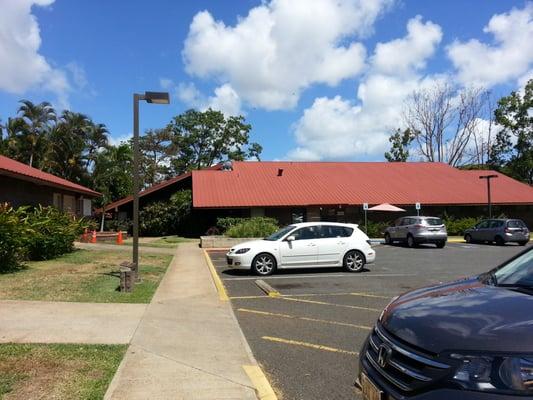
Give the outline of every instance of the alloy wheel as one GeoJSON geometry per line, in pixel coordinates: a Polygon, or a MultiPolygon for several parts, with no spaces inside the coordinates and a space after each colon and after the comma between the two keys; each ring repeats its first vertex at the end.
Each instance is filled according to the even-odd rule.
{"type": "Polygon", "coordinates": [[[269,274],[273,271],[274,265],[274,264],[270,256],[264,255],[258,257],[255,262],[255,268],[257,272],[261,275],[265,275],[269,274]]]}
{"type": "Polygon", "coordinates": [[[358,252],[352,252],[346,256],[346,268],[351,271],[359,271],[363,268],[364,264],[364,260],[362,255],[358,252]]]}

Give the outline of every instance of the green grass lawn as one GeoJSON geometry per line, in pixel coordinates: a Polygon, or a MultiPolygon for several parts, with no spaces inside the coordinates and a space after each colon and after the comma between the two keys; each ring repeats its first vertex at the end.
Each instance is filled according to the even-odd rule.
{"type": "Polygon", "coordinates": [[[122,293],[118,291],[119,283],[118,270],[121,262],[129,259],[130,255],[122,251],[78,250],[52,260],[33,262],[28,262],[25,267],[15,272],[0,274],[0,299],[87,302],[142,303],[149,303],[173,256],[160,254],[140,254],[140,274],[143,281],[135,285],[135,289],[129,293],[122,293]]]}
{"type": "Polygon", "coordinates": [[[69,400],[73,399],[96,400],[102,399],[127,349],[127,345],[33,344],[0,344],[0,399],[9,400],[44,399],[69,400]]]}
{"type": "MultiPolygon", "coordinates": [[[[175,248],[178,244],[191,241],[195,241],[198,239],[193,239],[176,236],[163,236],[165,237],[156,238],[155,240],[147,242],[143,242],[141,241],[139,245],[145,247],[169,248],[175,248]]],[[[132,245],[133,240],[131,237],[124,241],[124,245],[132,245]]]]}

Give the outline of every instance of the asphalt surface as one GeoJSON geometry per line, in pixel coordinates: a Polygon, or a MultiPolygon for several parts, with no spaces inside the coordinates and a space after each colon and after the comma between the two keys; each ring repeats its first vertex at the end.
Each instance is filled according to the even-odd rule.
{"type": "Polygon", "coordinates": [[[525,248],[513,245],[500,246],[450,243],[441,250],[429,245],[413,249],[397,246],[376,245],[377,261],[361,273],[347,273],[337,269],[314,269],[281,271],[271,277],[259,278],[244,271],[236,271],[226,268],[225,252],[217,251],[210,252],[211,258],[228,292],[235,314],[256,358],[263,368],[279,398],[284,400],[315,399],[360,399],[359,391],[353,386],[358,360],[358,351],[381,311],[393,296],[415,288],[482,273],[499,264],[525,248]],[[262,279],[280,293],[282,297],[268,297],[254,282],[258,279],[262,279]]]}

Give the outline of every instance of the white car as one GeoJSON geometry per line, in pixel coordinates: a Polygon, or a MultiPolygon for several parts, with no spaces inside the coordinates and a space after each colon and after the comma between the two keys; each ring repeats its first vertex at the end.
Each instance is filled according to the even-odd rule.
{"type": "Polygon", "coordinates": [[[255,274],[264,276],[272,274],[276,269],[322,267],[342,267],[351,272],[361,272],[365,265],[375,261],[375,252],[370,245],[369,237],[360,230],[356,224],[346,224],[327,222],[294,223],[285,227],[265,239],[245,242],[231,248],[226,255],[228,266],[235,269],[252,270],[255,274]]]}

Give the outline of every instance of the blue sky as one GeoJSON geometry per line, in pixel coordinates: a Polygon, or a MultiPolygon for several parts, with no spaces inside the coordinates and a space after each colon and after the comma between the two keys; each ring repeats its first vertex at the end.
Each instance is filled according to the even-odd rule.
{"type": "Polygon", "coordinates": [[[59,108],[64,107],[87,114],[97,122],[107,125],[115,142],[130,135],[132,128],[131,95],[135,91],[167,89],[171,94],[171,106],[141,105],[141,129],[163,127],[172,117],[192,107],[203,109],[210,106],[226,113],[242,113],[253,127],[251,137],[264,146],[263,159],[336,160],[382,160],[390,130],[401,125],[401,104],[413,90],[446,80],[459,87],[476,85],[488,88],[498,97],[520,88],[533,73],[533,4],[525,1],[476,0],[425,1],[419,0],[357,0],[193,1],[144,1],[0,0],[0,112],[3,121],[16,113],[18,100],[24,98],[37,102],[48,100],[59,108]]]}

